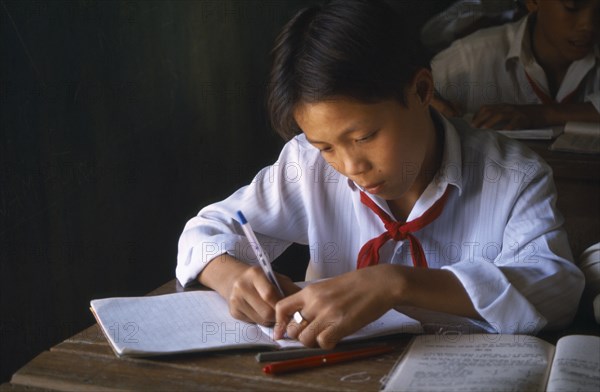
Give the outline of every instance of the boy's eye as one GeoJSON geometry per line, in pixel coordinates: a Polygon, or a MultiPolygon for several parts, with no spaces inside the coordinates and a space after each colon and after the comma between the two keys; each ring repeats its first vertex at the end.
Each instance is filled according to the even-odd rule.
{"type": "Polygon", "coordinates": [[[327,147],[319,149],[320,152],[323,153],[327,153],[332,151],[332,147],[327,147]]]}
{"type": "Polygon", "coordinates": [[[363,137],[356,139],[356,142],[363,142],[367,141],[372,138],[374,137],[377,132],[378,131],[374,131],[363,137]]]}

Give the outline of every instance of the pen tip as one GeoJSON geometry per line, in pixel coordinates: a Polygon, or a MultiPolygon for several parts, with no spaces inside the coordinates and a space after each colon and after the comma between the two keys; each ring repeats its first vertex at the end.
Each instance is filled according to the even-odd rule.
{"type": "Polygon", "coordinates": [[[237,213],[239,220],[241,224],[246,224],[247,222],[246,218],[245,217],[242,212],[243,211],[237,211],[237,213]]]}

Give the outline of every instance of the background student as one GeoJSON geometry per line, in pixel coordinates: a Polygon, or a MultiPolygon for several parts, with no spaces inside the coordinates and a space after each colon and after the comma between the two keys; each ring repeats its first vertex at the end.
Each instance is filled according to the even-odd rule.
{"type": "Polygon", "coordinates": [[[448,7],[428,20],[421,29],[421,41],[432,53],[436,53],[446,48],[455,40],[466,36],[480,29],[495,26],[520,19],[526,11],[522,0],[457,0],[448,7]]]}
{"type": "Polygon", "coordinates": [[[600,0],[526,0],[529,15],[517,22],[482,30],[457,41],[433,59],[432,64],[435,86],[440,98],[433,101],[434,107],[449,117],[469,113],[474,114],[472,125],[478,128],[524,129],[564,124],[569,121],[600,122],[600,75],[599,52],[600,0]]]}
{"type": "Polygon", "coordinates": [[[558,329],[572,321],[583,286],[582,273],[574,266],[560,215],[555,208],[555,191],[549,168],[536,155],[515,142],[453,124],[430,109],[434,82],[417,40],[411,39],[401,18],[382,1],[343,0],[301,10],[286,25],[275,43],[269,88],[269,110],[274,128],[288,140],[277,162],[259,172],[252,182],[222,201],[206,207],[187,223],[179,242],[177,277],[183,285],[197,281],[218,291],[228,301],[231,313],[242,320],[275,325],[278,338],[285,332],[309,346],[329,347],[394,307],[410,313],[416,309],[480,320],[487,331],[506,333],[534,333],[545,327],[558,329]],[[278,277],[288,297],[282,299],[258,266],[235,215],[242,209],[262,244],[274,259],[292,242],[310,245],[311,253],[306,280],[320,280],[301,290],[283,275],[278,277]],[[297,310],[303,316],[299,323],[291,318],[297,310]]]}

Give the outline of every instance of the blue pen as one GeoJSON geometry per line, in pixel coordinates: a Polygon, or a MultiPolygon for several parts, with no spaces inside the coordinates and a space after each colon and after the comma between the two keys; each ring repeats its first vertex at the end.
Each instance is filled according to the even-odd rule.
{"type": "Polygon", "coordinates": [[[262,248],[256,237],[254,232],[250,225],[241,211],[236,211],[243,230],[248,239],[251,246],[254,252],[263,271],[269,280],[278,290],[282,298],[286,296],[285,295],[275,276],[269,260],[266,254],[262,248]]]}

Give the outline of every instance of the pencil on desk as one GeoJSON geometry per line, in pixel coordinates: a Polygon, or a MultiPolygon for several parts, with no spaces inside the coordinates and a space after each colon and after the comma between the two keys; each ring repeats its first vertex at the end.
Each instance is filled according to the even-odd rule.
{"type": "Polygon", "coordinates": [[[257,362],[269,362],[282,361],[294,359],[334,353],[339,352],[354,351],[359,349],[368,348],[380,347],[385,345],[385,343],[376,344],[376,343],[371,342],[369,343],[357,343],[346,345],[341,345],[333,349],[307,348],[295,349],[287,349],[272,351],[258,353],[255,358],[257,362]]]}
{"type": "Polygon", "coordinates": [[[261,370],[268,374],[279,374],[316,367],[330,365],[383,354],[391,352],[395,349],[389,346],[378,346],[374,347],[364,348],[356,350],[339,352],[283,361],[275,362],[267,365],[261,370]]]}

